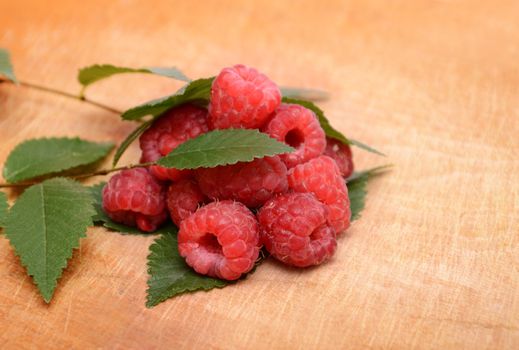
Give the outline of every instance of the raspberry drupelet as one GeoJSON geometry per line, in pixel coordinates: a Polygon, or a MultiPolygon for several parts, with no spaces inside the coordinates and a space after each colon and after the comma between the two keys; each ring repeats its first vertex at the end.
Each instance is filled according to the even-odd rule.
{"type": "Polygon", "coordinates": [[[262,207],[258,213],[261,241],[269,252],[277,259],[288,265],[303,267],[320,264],[328,259],[335,253],[337,245],[334,231],[327,220],[328,208],[317,200],[313,194],[307,193],[287,193],[272,198],[262,207]]]}
{"type": "Polygon", "coordinates": [[[257,219],[247,207],[240,203],[228,200],[210,203],[200,208],[193,214],[182,221],[178,236],[178,247],[180,255],[186,259],[186,263],[198,273],[227,280],[235,280],[252,269],[259,254],[259,231],[257,219]]]}
{"type": "Polygon", "coordinates": [[[155,231],[167,218],[166,203],[165,205],[166,196],[165,187],[159,182],[144,168],[133,168],[135,169],[124,170],[113,176],[103,189],[103,207],[107,215],[116,222],[131,226],[136,226],[141,230],[147,232],[155,231]]]}
{"type": "MultiPolygon", "coordinates": [[[[155,121],[151,127],[142,134],[139,140],[141,151],[142,149],[141,163],[154,162],[167,154],[184,142],[199,135],[209,131],[207,113],[205,109],[190,104],[186,104],[173,109],[155,121]]],[[[151,174],[162,180],[177,180],[188,177],[192,173],[187,170],[179,170],[172,168],[166,168],[155,165],[150,167],[151,174]]]]}
{"type": "Polygon", "coordinates": [[[281,99],[281,93],[277,85],[264,75],[255,69],[242,65],[236,65],[232,67],[224,68],[215,79],[212,85],[209,109],[211,124],[214,129],[241,128],[261,128],[272,112],[279,106],[281,99]]]}

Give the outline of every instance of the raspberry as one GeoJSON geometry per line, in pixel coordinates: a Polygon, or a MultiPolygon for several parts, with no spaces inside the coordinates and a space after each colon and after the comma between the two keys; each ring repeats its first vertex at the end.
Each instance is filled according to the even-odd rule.
{"type": "Polygon", "coordinates": [[[260,210],[258,215],[261,239],[267,250],[277,259],[289,265],[303,267],[320,264],[331,257],[336,250],[337,245],[334,231],[327,220],[328,209],[310,193],[288,193],[271,198],[260,210]]]}
{"type": "Polygon", "coordinates": [[[343,143],[337,140],[326,137],[326,143],[327,141],[325,152],[324,150],[324,155],[328,156],[334,159],[339,169],[342,176],[347,178],[353,173],[354,167],[352,158],[352,154],[350,146],[343,143]]]}
{"type": "Polygon", "coordinates": [[[201,168],[196,170],[195,174],[202,192],[212,199],[232,199],[241,202],[249,207],[257,207],[261,205],[276,193],[284,192],[288,189],[287,178],[286,180],[287,171],[286,167],[278,156],[256,159],[251,162],[242,162],[232,165],[224,166],[220,166],[213,168],[201,168]]]}
{"type": "Polygon", "coordinates": [[[335,161],[331,158],[327,156],[321,156],[299,165],[288,171],[288,179],[289,187],[297,192],[308,192],[313,193],[318,200],[327,205],[329,210],[328,218],[337,235],[349,227],[351,213],[347,187],[345,181],[342,177],[335,161]]]}
{"type": "Polygon", "coordinates": [[[170,185],[167,194],[167,205],[172,220],[178,227],[182,221],[196,211],[199,205],[205,202],[206,198],[200,190],[196,182],[192,179],[185,179],[170,185]]]}
{"type": "Polygon", "coordinates": [[[295,151],[290,153],[281,155],[282,159],[289,168],[318,156],[323,153],[326,146],[325,135],[314,113],[310,110],[302,106],[294,104],[282,104],[275,112],[273,117],[266,126],[265,132],[277,140],[282,141],[295,148],[295,151]]]}
{"type": "MultiPolygon", "coordinates": [[[[206,110],[189,104],[186,104],[173,109],[155,121],[151,127],[142,134],[139,140],[142,152],[141,163],[154,162],[167,154],[184,142],[201,134],[205,133],[209,130],[206,110]]],[[[179,170],[171,168],[166,168],[158,166],[150,166],[150,172],[160,180],[177,180],[188,177],[190,172],[186,170],[179,170]]]]}
{"type": "Polygon", "coordinates": [[[167,218],[167,214],[165,206],[165,189],[145,168],[133,168],[135,169],[124,170],[112,177],[103,190],[103,207],[107,215],[114,221],[130,226],[137,226],[141,231],[151,232],[156,230],[167,218]]]}
{"type": "Polygon", "coordinates": [[[215,79],[212,85],[209,110],[212,127],[216,129],[237,128],[260,128],[265,122],[271,113],[279,106],[281,99],[281,94],[277,85],[255,69],[242,65],[236,65],[232,67],[224,68],[215,79]]]}
{"type": "Polygon", "coordinates": [[[178,247],[180,255],[185,258],[187,263],[198,273],[227,280],[234,280],[252,269],[259,254],[259,237],[257,220],[251,212],[243,204],[227,200],[229,201],[213,202],[200,208],[181,223],[178,238],[178,247]]]}

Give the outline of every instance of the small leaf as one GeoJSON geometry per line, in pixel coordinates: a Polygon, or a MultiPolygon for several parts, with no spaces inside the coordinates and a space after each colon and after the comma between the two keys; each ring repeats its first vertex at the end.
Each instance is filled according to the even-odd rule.
{"type": "Polygon", "coordinates": [[[18,182],[46,175],[54,174],[80,166],[90,165],[104,158],[110,151],[113,147],[113,143],[96,143],[83,140],[76,138],[44,138],[29,140],[17,145],[8,157],[5,163],[3,171],[3,175],[6,180],[10,182],[18,182]]]}
{"type": "Polygon", "coordinates": [[[0,192],[0,228],[4,227],[8,213],[8,207],[7,196],[4,192],[0,192]]]}
{"type": "Polygon", "coordinates": [[[385,155],[371,147],[364,144],[358,141],[346,138],[343,134],[334,128],[333,128],[328,119],[324,116],[324,112],[318,107],[313,103],[309,101],[301,100],[291,98],[283,97],[282,102],[287,103],[298,104],[313,111],[318,118],[320,124],[324,131],[326,136],[337,140],[347,145],[354,145],[367,151],[373,153],[383,156],[385,155]]]}
{"type": "Polygon", "coordinates": [[[247,162],[257,158],[291,152],[293,148],[268,136],[267,134],[262,133],[257,130],[245,129],[228,129],[224,130],[215,130],[186,141],[158,161],[159,165],[170,168],[183,169],[193,169],[201,167],[213,167],[221,165],[234,164],[238,162],[247,162]]]}
{"type": "Polygon", "coordinates": [[[322,90],[314,89],[303,88],[285,87],[280,87],[281,92],[283,97],[294,99],[297,99],[311,101],[324,101],[329,99],[330,95],[328,92],[322,90]]]}
{"type": "Polygon", "coordinates": [[[152,233],[140,231],[138,228],[124,225],[119,223],[114,222],[108,215],[104,212],[102,204],[102,191],[107,182],[102,182],[95,185],[88,187],[91,192],[94,201],[93,206],[95,210],[95,215],[91,218],[96,225],[100,225],[106,228],[117,232],[124,235],[128,234],[135,235],[143,235],[160,234],[166,232],[170,232],[170,230],[174,228],[173,224],[166,225],[163,227],[152,233]]]}
{"type": "Polygon", "coordinates": [[[133,131],[129,134],[116,151],[113,161],[113,166],[115,167],[122,156],[127,149],[133,142],[134,141],[150,127],[153,122],[153,120],[152,120],[145,122],[140,125],[133,131]]]}
{"type": "Polygon", "coordinates": [[[379,174],[390,167],[392,165],[385,165],[360,172],[356,172],[350,176],[347,180],[348,193],[350,201],[351,215],[351,222],[359,218],[361,212],[364,208],[365,204],[365,199],[367,192],[366,187],[369,179],[379,174]]]}
{"type": "Polygon", "coordinates": [[[9,212],[6,224],[5,233],[11,244],[20,258],[23,265],[27,267],[27,272],[32,277],[45,301],[49,303],[56,287],[58,280],[67,264],[67,260],[72,256],[73,249],[79,247],[79,239],[85,236],[86,228],[92,225],[92,217],[95,213],[92,203],[92,197],[89,191],[78,183],[69,179],[55,178],[30,187],[20,196],[9,212]]]}
{"type": "Polygon", "coordinates": [[[8,52],[6,49],[0,48],[0,76],[3,76],[7,78],[11,81],[15,83],[17,83],[18,82],[14,73],[13,66],[11,62],[9,50],[8,52]]]}
{"type": "Polygon", "coordinates": [[[139,120],[146,116],[151,115],[155,117],[159,116],[169,110],[173,108],[189,102],[194,103],[200,103],[207,106],[209,99],[212,81],[215,79],[213,78],[205,78],[196,80],[191,82],[182,88],[175,94],[150,101],[130,109],[122,114],[122,118],[126,120],[139,120]]]}
{"type": "Polygon", "coordinates": [[[128,73],[136,73],[155,74],[179,80],[189,82],[190,80],[185,74],[175,67],[150,67],[134,69],[135,68],[121,67],[108,64],[104,64],[102,65],[94,65],[80,69],[78,76],[79,82],[85,87],[93,83],[117,74],[128,73]]]}
{"type": "Polygon", "coordinates": [[[174,231],[168,234],[164,234],[156,240],[150,247],[150,253],[148,257],[148,274],[149,274],[146,306],[150,308],[169,298],[183,293],[201,290],[209,290],[215,288],[221,288],[227,285],[227,282],[220,280],[197,274],[193,269],[188,266],[178,252],[176,232],[174,231]]]}

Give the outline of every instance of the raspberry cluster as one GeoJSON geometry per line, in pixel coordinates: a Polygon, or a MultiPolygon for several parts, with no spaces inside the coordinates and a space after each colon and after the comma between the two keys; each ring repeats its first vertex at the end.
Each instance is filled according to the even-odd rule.
{"type": "Polygon", "coordinates": [[[275,258],[288,265],[302,267],[320,264],[332,257],[337,248],[336,237],[349,227],[351,214],[347,188],[344,179],[354,171],[350,147],[326,136],[314,112],[300,105],[281,103],[281,93],[277,85],[257,70],[243,65],[224,68],[213,81],[208,109],[189,104],[174,108],[156,120],[140,138],[141,162],[154,162],[188,140],[214,129],[239,128],[258,129],[272,137],[293,147],[294,152],[232,165],[196,169],[189,171],[155,166],[125,170],[112,177],[103,191],[103,208],[114,221],[135,226],[146,232],[154,231],[169,218],[179,227],[178,242],[179,253],[194,270],[201,274],[228,280],[235,280],[252,269],[262,246],[275,258]]]}

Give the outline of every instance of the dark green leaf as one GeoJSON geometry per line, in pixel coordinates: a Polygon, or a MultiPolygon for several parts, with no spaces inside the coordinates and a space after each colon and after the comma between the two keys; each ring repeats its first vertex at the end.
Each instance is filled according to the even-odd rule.
{"type": "Polygon", "coordinates": [[[54,174],[81,166],[91,165],[104,158],[110,151],[113,147],[113,143],[98,143],[82,140],[78,138],[43,138],[41,139],[34,139],[25,141],[15,147],[6,160],[3,171],[3,175],[6,180],[10,182],[18,182],[46,175],[54,174]]]}
{"type": "Polygon", "coordinates": [[[150,67],[134,69],[135,68],[121,67],[108,64],[104,64],[102,65],[94,65],[80,69],[78,76],[79,82],[85,87],[93,83],[117,74],[128,73],[137,73],[154,74],[164,76],[175,79],[188,82],[191,80],[176,67],[150,67]]]}
{"type": "Polygon", "coordinates": [[[6,49],[0,48],[0,76],[3,76],[7,78],[11,81],[16,83],[18,82],[14,73],[13,66],[11,62],[9,50],[8,52],[6,49]]]}
{"type": "Polygon", "coordinates": [[[286,103],[298,104],[311,110],[315,113],[318,118],[320,124],[324,131],[326,136],[337,140],[347,145],[354,145],[369,152],[384,156],[384,154],[378,151],[373,148],[362,143],[358,141],[346,138],[343,134],[334,128],[333,128],[328,119],[324,116],[324,112],[312,102],[303,100],[295,99],[291,98],[283,97],[282,101],[286,103]]]}
{"type": "Polygon", "coordinates": [[[238,162],[246,162],[251,161],[255,158],[261,158],[265,156],[271,156],[294,151],[291,147],[270,137],[266,134],[262,133],[257,130],[243,129],[228,129],[224,130],[215,130],[186,141],[158,161],[159,165],[170,168],[183,169],[193,169],[201,167],[213,167],[221,165],[234,164],[238,162]]]}
{"type": "Polygon", "coordinates": [[[186,264],[184,260],[178,253],[176,231],[160,236],[150,247],[150,253],[148,257],[148,275],[149,273],[146,307],[152,307],[167,299],[180,294],[200,290],[209,290],[215,288],[221,288],[227,285],[227,282],[198,274],[186,264]]]}
{"type": "Polygon", "coordinates": [[[349,194],[351,213],[351,222],[359,218],[361,212],[364,208],[365,204],[365,199],[367,192],[366,187],[369,179],[379,174],[390,167],[392,165],[386,165],[359,172],[356,172],[350,176],[347,180],[348,194],[349,194]]]}
{"type": "Polygon", "coordinates": [[[145,122],[140,125],[133,131],[129,134],[116,151],[115,156],[114,154],[113,164],[114,168],[116,166],[121,157],[130,145],[138,138],[150,127],[153,122],[153,120],[152,120],[145,122]]]}
{"type": "Polygon", "coordinates": [[[285,87],[280,87],[281,92],[283,97],[294,99],[304,100],[311,101],[323,101],[328,100],[330,96],[328,92],[322,90],[314,89],[301,88],[285,87]]]}
{"type": "Polygon", "coordinates": [[[0,192],[0,228],[4,227],[5,225],[6,220],[8,212],[8,206],[7,197],[5,193],[4,192],[0,192]]]}
{"type": "Polygon", "coordinates": [[[72,256],[73,249],[78,247],[80,238],[85,236],[86,228],[92,225],[92,217],[95,213],[92,203],[92,197],[89,190],[72,180],[61,178],[55,178],[30,187],[20,196],[9,212],[6,224],[5,232],[21,261],[23,265],[27,267],[27,272],[32,277],[45,301],[50,302],[59,278],[67,264],[67,260],[72,256]]]}
{"type": "Polygon", "coordinates": [[[197,103],[207,105],[209,99],[212,82],[214,78],[209,78],[199,79],[191,82],[178,91],[176,94],[153,100],[128,110],[122,114],[122,118],[126,120],[139,120],[146,116],[151,115],[155,117],[159,116],[168,110],[186,103],[197,103]]]}

